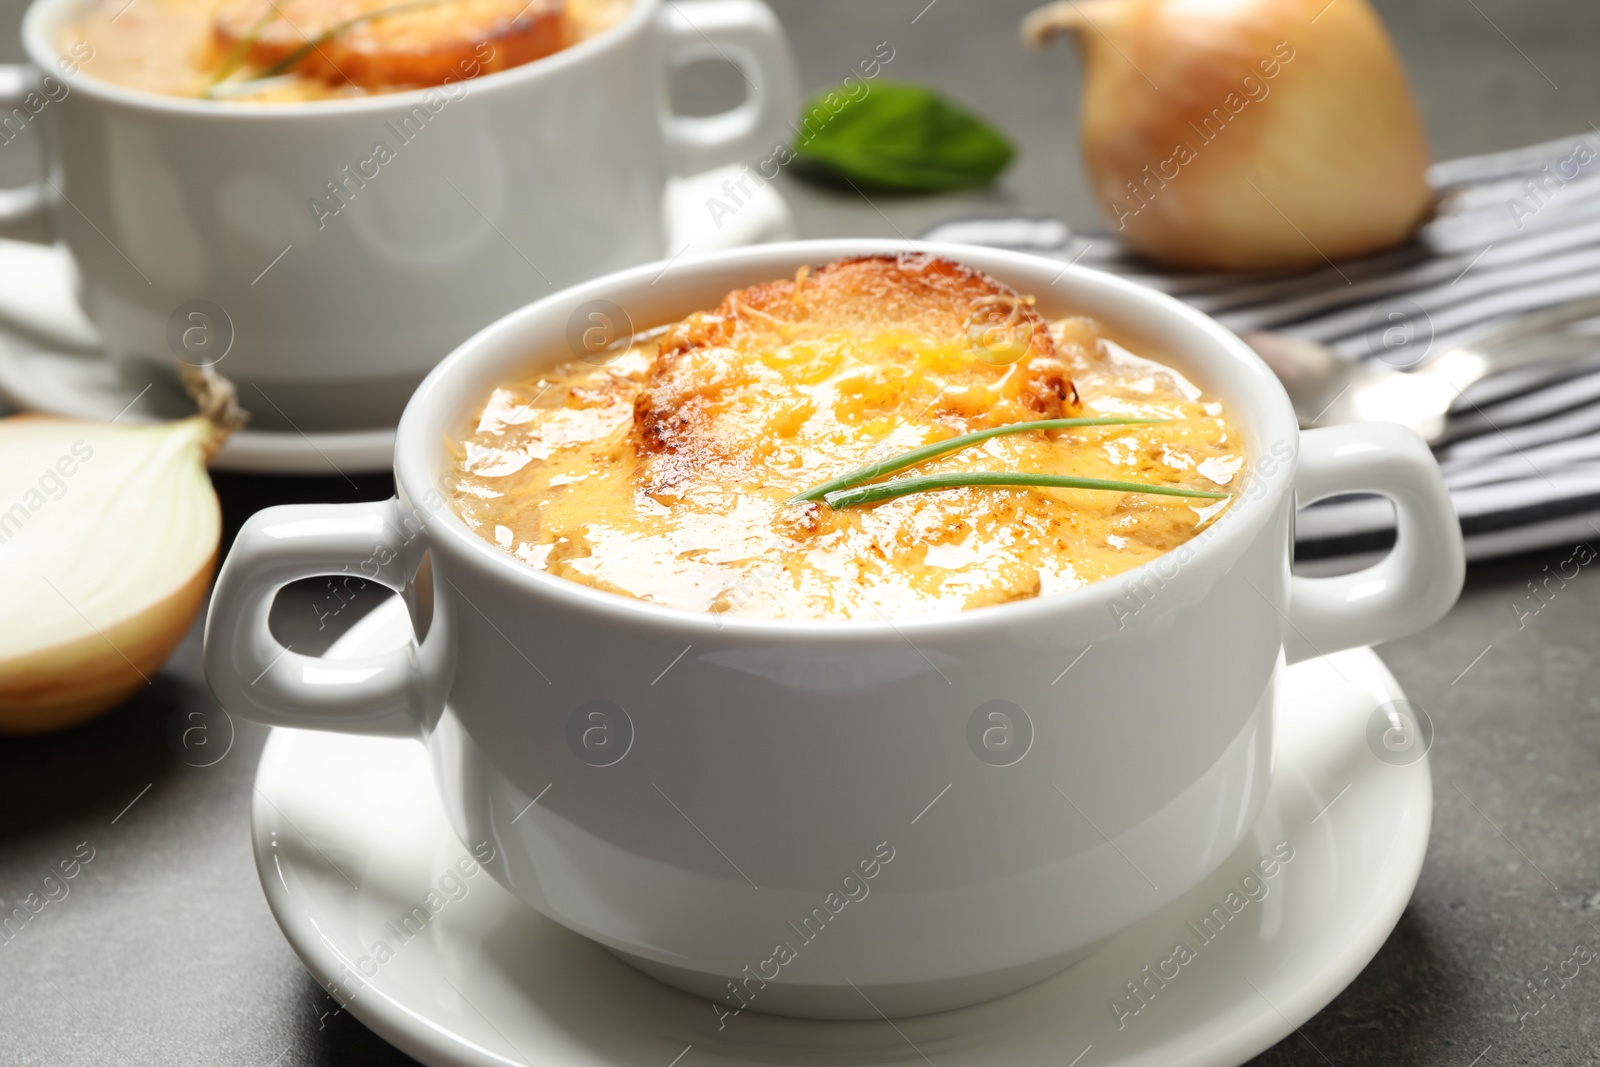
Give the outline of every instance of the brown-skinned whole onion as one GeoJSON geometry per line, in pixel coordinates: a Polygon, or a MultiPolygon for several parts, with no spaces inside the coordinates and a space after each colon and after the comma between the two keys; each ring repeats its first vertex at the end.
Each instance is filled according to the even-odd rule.
{"type": "Polygon", "coordinates": [[[1038,9],[1023,22],[1023,39],[1037,45],[1060,33],[1073,33],[1083,63],[1082,148],[1098,205],[1131,248],[1166,263],[1190,268],[1259,269],[1305,266],[1380,250],[1404,241],[1432,210],[1425,134],[1396,53],[1378,16],[1365,0],[1069,0],[1038,9]]]}

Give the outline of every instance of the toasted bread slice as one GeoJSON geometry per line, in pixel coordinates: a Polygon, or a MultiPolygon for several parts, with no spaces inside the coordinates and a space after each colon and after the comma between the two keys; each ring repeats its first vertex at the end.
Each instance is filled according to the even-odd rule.
{"type": "Polygon", "coordinates": [[[300,0],[226,0],[213,19],[213,40],[220,55],[233,57],[242,47],[244,64],[266,70],[287,60],[310,42],[317,42],[293,68],[303,76],[375,89],[432,86],[513,67],[558,51],[570,42],[563,0],[300,0]],[[326,41],[318,39],[336,28],[326,41]]]}
{"type": "Polygon", "coordinates": [[[938,424],[954,433],[1025,420],[1072,416],[1080,406],[1066,362],[1059,355],[1047,324],[1028,299],[983,273],[944,259],[919,254],[847,258],[796,277],[731,292],[714,312],[693,314],[663,335],[659,355],[635,402],[635,426],[641,452],[659,458],[646,476],[659,489],[707,463],[740,467],[748,457],[769,454],[779,440],[814,436],[858,439],[884,436],[905,423],[938,424]]]}

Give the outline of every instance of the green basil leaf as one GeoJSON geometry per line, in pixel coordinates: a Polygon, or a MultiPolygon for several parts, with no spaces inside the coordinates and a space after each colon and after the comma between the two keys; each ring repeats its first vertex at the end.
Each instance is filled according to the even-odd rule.
{"type": "Polygon", "coordinates": [[[882,190],[908,192],[943,192],[987,185],[1003,171],[1015,154],[1012,144],[1000,131],[924,86],[890,82],[860,82],[848,93],[843,85],[820,95],[805,108],[793,152],[804,165],[800,172],[826,179],[843,179],[882,190]]]}

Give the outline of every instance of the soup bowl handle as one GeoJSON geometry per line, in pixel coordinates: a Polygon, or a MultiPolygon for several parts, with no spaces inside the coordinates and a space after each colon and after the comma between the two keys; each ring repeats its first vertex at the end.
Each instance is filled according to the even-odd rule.
{"type": "Polygon", "coordinates": [[[669,65],[683,65],[699,60],[725,60],[738,66],[750,90],[744,102],[729,110],[709,116],[668,115],[662,120],[675,174],[688,176],[733,163],[750,162],[773,151],[776,145],[788,145],[791,135],[786,126],[799,112],[801,101],[796,63],[776,16],[761,0],[683,0],[663,5],[658,21],[669,65]]]}
{"type": "MultiPolygon", "coordinates": [[[[42,159],[40,175],[30,182],[7,188],[0,188],[0,237],[50,244],[55,240],[54,203],[44,177],[47,161],[42,159]]],[[[28,127],[13,131],[9,125],[15,115],[32,116],[42,113],[51,102],[64,98],[68,90],[62,81],[41,73],[30,65],[0,64],[0,115],[6,116],[6,125],[0,128],[0,146],[6,145],[28,127]],[[44,77],[57,84],[60,94],[44,91],[44,77]]],[[[41,155],[45,152],[46,139],[38,137],[41,155]]]]}
{"type": "Polygon", "coordinates": [[[293,505],[268,508],[252,516],[240,531],[219,574],[207,618],[204,648],[204,672],[214,693],[228,712],[269,725],[391,736],[421,736],[427,716],[442,707],[453,663],[445,607],[435,599],[426,638],[382,655],[337,660],[305,655],[281,644],[269,629],[268,618],[276,593],[291,581],[323,575],[360,576],[407,595],[408,604],[416,605],[412,585],[421,543],[404,521],[400,502],[390,501],[335,505],[293,505]]]}
{"type": "Polygon", "coordinates": [[[1436,461],[1420,435],[1395,423],[1369,423],[1314,429],[1303,433],[1295,489],[1298,507],[1335,495],[1360,492],[1382,494],[1393,503],[1397,520],[1397,541],[1392,551],[1379,563],[1351,574],[1327,578],[1292,577],[1285,640],[1286,661],[1292,663],[1352,647],[1377,643],[1414,633],[1438,620],[1455,603],[1464,582],[1464,554],[1459,522],[1436,461]]]}

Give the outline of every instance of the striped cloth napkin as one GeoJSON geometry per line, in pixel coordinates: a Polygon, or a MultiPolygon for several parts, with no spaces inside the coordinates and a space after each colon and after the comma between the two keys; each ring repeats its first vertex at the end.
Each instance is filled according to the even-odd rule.
{"type": "MultiPolygon", "coordinates": [[[[1269,330],[1316,339],[1348,359],[1384,358],[1397,367],[1413,366],[1527,312],[1600,293],[1600,131],[1510,151],[1436,163],[1429,177],[1440,198],[1438,212],[1410,244],[1380,254],[1293,273],[1168,273],[1128,253],[1113,236],[1076,236],[1059,220],[1030,218],[969,219],[941,224],[924,238],[1026,250],[1121,274],[1180,298],[1237,331],[1269,330]]],[[[1470,559],[1482,559],[1600,537],[1600,319],[1578,331],[1594,335],[1593,353],[1557,366],[1527,366],[1485,379],[1463,392],[1436,453],[1459,514],[1470,559]]],[[[1297,522],[1297,554],[1304,559],[1381,550],[1393,541],[1393,511],[1385,501],[1372,497],[1344,497],[1305,508],[1297,522]]]]}

